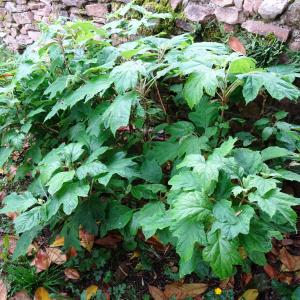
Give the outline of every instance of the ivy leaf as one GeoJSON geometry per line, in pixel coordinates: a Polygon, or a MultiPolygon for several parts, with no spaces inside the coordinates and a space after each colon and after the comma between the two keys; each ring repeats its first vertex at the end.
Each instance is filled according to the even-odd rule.
{"type": "Polygon", "coordinates": [[[204,192],[194,191],[193,192],[181,193],[175,199],[172,203],[173,207],[171,211],[172,216],[176,222],[186,218],[193,218],[200,222],[204,222],[211,214],[212,206],[208,198],[204,192]]]}
{"type": "Polygon", "coordinates": [[[50,94],[49,98],[51,99],[55,97],[57,93],[62,93],[67,87],[69,79],[70,81],[70,76],[60,76],[62,77],[58,77],[52,84],[51,83],[45,91],[44,93],[45,95],[50,94]]]}
{"type": "Polygon", "coordinates": [[[206,234],[204,229],[204,225],[194,220],[189,219],[185,219],[181,221],[176,223],[170,227],[170,229],[175,237],[177,237],[176,247],[176,251],[180,257],[183,261],[187,261],[191,259],[193,255],[194,251],[194,247],[197,242],[201,245],[206,245],[207,243],[206,234]]]}
{"type": "Polygon", "coordinates": [[[253,208],[248,205],[244,205],[240,207],[236,211],[230,206],[232,205],[231,201],[225,200],[221,200],[215,205],[213,209],[213,213],[216,219],[216,220],[213,224],[212,230],[220,229],[223,237],[229,240],[231,240],[238,236],[240,233],[247,234],[249,231],[250,222],[255,213],[253,208]]]}
{"type": "Polygon", "coordinates": [[[89,185],[81,182],[75,182],[77,183],[73,183],[65,184],[59,191],[55,196],[55,197],[59,203],[63,205],[63,209],[65,213],[65,214],[69,215],[74,211],[78,204],[78,197],[87,197],[88,195],[89,189],[89,185]]]}
{"type": "Polygon", "coordinates": [[[161,184],[140,184],[132,187],[131,192],[132,196],[139,200],[144,199],[157,199],[157,193],[160,192],[164,193],[167,191],[165,186],[161,184]]]}
{"type": "Polygon", "coordinates": [[[276,146],[271,146],[261,151],[261,155],[263,160],[264,161],[276,158],[285,157],[287,157],[293,155],[293,152],[292,152],[287,149],[276,146]]]}
{"type": "Polygon", "coordinates": [[[105,128],[110,128],[114,136],[116,132],[120,127],[127,126],[129,122],[132,104],[137,102],[139,98],[138,94],[135,92],[129,92],[125,94],[117,96],[114,101],[103,114],[102,117],[102,121],[104,125],[105,128]]]}
{"type": "Polygon", "coordinates": [[[98,161],[94,161],[92,162],[86,163],[82,165],[76,170],[76,174],[79,180],[81,180],[87,177],[87,176],[94,177],[95,177],[101,174],[108,172],[108,168],[102,163],[98,161]]]}
{"type": "Polygon", "coordinates": [[[115,67],[110,74],[110,77],[113,82],[118,93],[122,94],[131,89],[135,89],[136,86],[141,75],[147,75],[145,67],[141,61],[128,61],[116,67],[115,67]]]}
{"type": "Polygon", "coordinates": [[[11,212],[16,212],[20,213],[25,211],[32,206],[37,203],[37,199],[29,192],[28,191],[21,194],[13,193],[12,193],[6,197],[3,201],[4,207],[0,211],[1,214],[5,214],[11,212]]]}
{"type": "Polygon", "coordinates": [[[297,213],[290,207],[294,206],[299,205],[300,199],[294,197],[290,195],[283,193],[278,189],[274,189],[265,194],[266,195],[261,196],[258,191],[253,193],[249,194],[249,201],[257,203],[260,209],[271,217],[276,223],[281,224],[288,223],[295,227],[295,223],[297,218],[297,213]]]}
{"type": "Polygon", "coordinates": [[[48,191],[51,195],[55,194],[58,190],[59,191],[65,182],[69,182],[70,181],[74,178],[75,172],[73,169],[72,171],[60,172],[54,175],[47,184],[48,187],[49,185],[48,191]]]}
{"type": "Polygon", "coordinates": [[[208,237],[208,245],[204,248],[203,253],[203,259],[210,264],[215,274],[222,279],[228,278],[233,275],[234,269],[234,265],[241,263],[241,258],[238,249],[238,244],[236,240],[232,241],[226,240],[219,231],[214,232],[209,232],[208,237]]]}
{"type": "Polygon", "coordinates": [[[138,174],[134,168],[137,164],[131,159],[133,158],[125,158],[126,153],[122,152],[119,152],[114,155],[113,156],[107,164],[108,173],[105,175],[101,176],[98,180],[98,182],[106,186],[111,178],[114,174],[117,174],[122,177],[126,178],[130,178],[138,175],[138,174]]]}

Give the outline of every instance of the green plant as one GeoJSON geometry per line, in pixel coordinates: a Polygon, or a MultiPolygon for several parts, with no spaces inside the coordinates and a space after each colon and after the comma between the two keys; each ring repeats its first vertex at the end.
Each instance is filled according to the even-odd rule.
{"type": "Polygon", "coordinates": [[[93,235],[105,236],[109,231],[117,230],[124,236],[124,245],[136,246],[133,240],[141,228],[146,239],[156,234],[162,243],[171,243],[180,257],[180,277],[195,271],[204,262],[211,267],[216,277],[225,278],[234,274],[236,265],[242,264],[241,248],[250,260],[262,266],[265,262],[265,253],[271,249],[271,240],[295,230],[296,214],[292,207],[300,203],[298,199],[281,191],[283,180],[299,180],[299,175],[283,167],[299,160],[298,149],[289,149],[272,144],[240,148],[229,123],[240,115],[231,108],[241,103],[251,103],[260,95],[278,100],[286,98],[296,102],[300,94],[293,82],[300,75],[296,66],[279,66],[271,68],[258,68],[254,59],[233,53],[223,44],[212,42],[195,43],[189,34],[165,38],[156,36],[142,37],[113,47],[110,38],[117,34],[124,37],[139,33],[170,15],[148,12],[132,3],[115,12],[117,19],[100,29],[86,21],[45,26],[42,38],[20,58],[14,80],[1,91],[1,104],[5,111],[0,118],[1,134],[0,165],[10,166],[13,151],[22,151],[22,161],[19,167],[19,178],[31,175],[32,182],[24,193],[12,193],[5,198],[1,213],[15,211],[20,214],[14,221],[15,230],[20,236],[14,258],[19,257],[44,226],[49,226],[65,238],[65,247],[81,248],[78,235],[80,226],[93,235]],[[141,15],[139,20],[121,18],[133,9],[141,15]]]}
{"type": "Polygon", "coordinates": [[[53,268],[53,267],[43,272],[39,273],[36,272],[35,267],[30,266],[30,263],[26,258],[16,263],[11,263],[5,268],[7,273],[7,278],[11,285],[10,292],[12,295],[16,292],[23,290],[25,290],[30,293],[33,294],[38,287],[42,286],[46,288],[52,292],[56,292],[56,288],[62,284],[64,276],[62,271],[58,267],[53,268]]]}

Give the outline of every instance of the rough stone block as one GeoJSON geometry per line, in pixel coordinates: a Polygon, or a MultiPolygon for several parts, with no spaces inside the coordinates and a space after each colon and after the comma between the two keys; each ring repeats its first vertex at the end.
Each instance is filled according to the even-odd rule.
{"type": "Polygon", "coordinates": [[[202,23],[207,21],[214,16],[214,9],[200,4],[192,3],[190,3],[185,7],[184,12],[184,13],[187,19],[194,22],[198,22],[202,23]]]}
{"type": "Polygon", "coordinates": [[[85,7],[88,16],[96,17],[101,18],[105,18],[108,13],[108,9],[106,4],[90,4],[85,7]]]}
{"type": "Polygon", "coordinates": [[[285,28],[272,24],[267,24],[261,21],[248,20],[242,24],[242,28],[246,29],[249,32],[265,36],[269,34],[273,34],[280,40],[284,42],[288,39],[290,33],[290,29],[289,28],[285,28]]]}
{"type": "MultiPolygon", "coordinates": [[[[267,20],[271,20],[275,19],[278,15],[282,14],[283,12],[287,7],[289,3],[289,1],[287,0],[264,0],[259,7],[258,12],[262,17],[262,18],[267,20]]],[[[298,21],[300,22],[300,15],[298,21]]]]}
{"type": "Polygon", "coordinates": [[[217,7],[215,11],[215,14],[218,21],[233,25],[238,24],[243,22],[244,18],[243,19],[243,14],[241,10],[235,7],[217,7]]]}

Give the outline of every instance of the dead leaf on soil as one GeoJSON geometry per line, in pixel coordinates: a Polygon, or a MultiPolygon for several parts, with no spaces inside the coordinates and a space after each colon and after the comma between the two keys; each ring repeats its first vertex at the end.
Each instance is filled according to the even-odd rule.
{"type": "Polygon", "coordinates": [[[48,269],[51,263],[51,261],[47,253],[48,252],[42,251],[44,250],[39,250],[36,255],[33,261],[32,260],[32,265],[36,266],[37,272],[40,272],[48,269]]]}
{"type": "Polygon", "coordinates": [[[80,279],[80,274],[76,269],[70,268],[66,268],[64,271],[65,276],[69,279],[76,280],[80,279]]]}
{"type": "Polygon", "coordinates": [[[5,284],[2,279],[1,281],[0,279],[0,300],[6,300],[7,298],[7,289],[5,284]]]}
{"type": "Polygon", "coordinates": [[[296,271],[300,270],[300,256],[294,256],[289,253],[286,248],[282,248],[280,251],[279,258],[282,263],[281,270],[282,271],[286,272],[291,271],[296,271]]]}
{"type": "Polygon", "coordinates": [[[95,236],[94,235],[89,233],[82,229],[81,228],[79,232],[80,242],[81,246],[87,250],[87,251],[91,252],[95,240],[95,236]]]}
{"type": "Polygon", "coordinates": [[[249,289],[247,290],[243,293],[241,297],[239,297],[239,300],[256,300],[258,298],[259,294],[259,293],[257,289],[249,289]]]}
{"type": "Polygon", "coordinates": [[[145,241],[147,243],[153,246],[155,250],[163,252],[165,252],[168,247],[167,245],[163,245],[159,239],[155,235],[145,241]]]}
{"type": "Polygon", "coordinates": [[[278,276],[278,272],[275,268],[268,264],[267,263],[264,267],[264,270],[268,276],[272,279],[276,278],[278,276]]]}
{"type": "Polygon", "coordinates": [[[31,299],[27,292],[25,291],[19,291],[21,292],[17,292],[14,296],[9,299],[10,300],[31,300],[31,299]]]}
{"type": "Polygon", "coordinates": [[[174,282],[174,283],[166,285],[164,293],[166,297],[170,298],[175,295],[176,300],[183,300],[188,297],[195,297],[202,294],[207,290],[208,286],[207,284],[203,283],[197,283],[185,284],[178,282],[174,282]]]}
{"type": "Polygon", "coordinates": [[[244,55],[246,55],[246,50],[244,46],[241,41],[237,38],[232,36],[232,37],[229,38],[228,43],[230,48],[234,51],[240,53],[244,55]]]}
{"type": "Polygon", "coordinates": [[[106,248],[113,248],[113,249],[117,248],[119,242],[120,243],[122,241],[122,237],[120,235],[112,233],[103,238],[99,239],[96,240],[95,243],[96,244],[106,248]]]}
{"type": "Polygon", "coordinates": [[[149,285],[149,292],[153,299],[156,300],[167,300],[167,298],[164,294],[163,291],[162,291],[158,288],[154,286],[149,285]]]}
{"type": "Polygon", "coordinates": [[[55,264],[60,265],[64,264],[67,260],[67,256],[58,248],[47,248],[46,251],[48,255],[51,262],[55,264]]]}
{"type": "Polygon", "coordinates": [[[51,247],[59,247],[64,246],[64,237],[61,237],[57,236],[55,240],[50,246],[51,247]]]}
{"type": "Polygon", "coordinates": [[[94,296],[95,296],[98,290],[98,286],[94,285],[89,286],[86,290],[86,299],[89,300],[94,296]]]}
{"type": "Polygon", "coordinates": [[[34,300],[51,300],[51,299],[47,290],[43,287],[39,287],[35,292],[34,296],[34,300]]]}
{"type": "Polygon", "coordinates": [[[68,258],[77,256],[77,252],[75,248],[73,247],[72,247],[68,249],[67,252],[67,256],[68,258]]]}

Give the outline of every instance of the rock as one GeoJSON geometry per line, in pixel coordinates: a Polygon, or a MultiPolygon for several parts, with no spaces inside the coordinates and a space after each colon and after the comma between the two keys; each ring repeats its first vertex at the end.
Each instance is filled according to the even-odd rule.
{"type": "Polygon", "coordinates": [[[300,51],[300,41],[292,41],[289,45],[289,49],[295,52],[296,52],[300,51]]]}
{"type": "Polygon", "coordinates": [[[71,6],[82,7],[83,4],[87,2],[84,0],[62,0],[62,3],[66,5],[66,6],[70,6],[71,8],[71,6]]]}
{"type": "Polygon", "coordinates": [[[41,34],[40,32],[36,31],[28,31],[28,33],[27,33],[30,39],[32,39],[34,41],[38,40],[40,38],[41,34]]]}
{"type": "Polygon", "coordinates": [[[265,36],[271,33],[275,35],[278,39],[284,42],[288,39],[290,33],[290,29],[288,28],[279,27],[279,26],[271,24],[267,24],[261,21],[248,20],[242,24],[242,28],[246,29],[249,32],[265,36]]]}
{"type": "Polygon", "coordinates": [[[229,24],[225,23],[223,25],[224,31],[228,33],[233,32],[234,32],[235,28],[234,25],[229,24]]]}
{"type": "Polygon", "coordinates": [[[170,4],[173,10],[175,10],[182,4],[182,0],[170,0],[170,4]]]}
{"type": "Polygon", "coordinates": [[[263,1],[264,0],[244,0],[243,7],[244,12],[247,16],[251,15],[255,15],[257,13],[260,6],[263,1]]]}
{"type": "Polygon", "coordinates": [[[34,20],[34,16],[33,13],[28,11],[29,12],[15,13],[13,14],[13,18],[18,25],[23,24],[30,24],[34,20]]]}
{"type": "Polygon", "coordinates": [[[15,3],[11,2],[6,2],[5,7],[6,11],[10,13],[17,12],[17,8],[15,3]]]}
{"type": "Polygon", "coordinates": [[[233,0],[211,0],[212,3],[222,7],[230,6],[234,4],[233,0]]]}
{"type": "Polygon", "coordinates": [[[190,32],[193,30],[193,26],[189,23],[186,21],[182,19],[176,19],[175,23],[176,27],[185,31],[190,32]]]}
{"type": "Polygon", "coordinates": [[[101,18],[105,18],[108,11],[107,6],[104,4],[90,4],[85,7],[86,9],[87,15],[89,16],[101,18]]]}
{"type": "Polygon", "coordinates": [[[288,26],[294,27],[298,29],[300,29],[300,0],[295,0],[289,7],[285,14],[283,19],[288,26]]]}
{"type": "Polygon", "coordinates": [[[234,0],[234,4],[237,8],[242,9],[243,8],[243,4],[244,0],[234,0]]]}
{"type": "MultiPolygon", "coordinates": [[[[264,0],[260,6],[259,7],[258,12],[262,17],[262,18],[267,20],[271,20],[275,19],[278,15],[282,14],[283,12],[287,7],[289,3],[289,0],[264,0]]],[[[300,18],[298,21],[300,22],[300,18]]]]}
{"type": "Polygon", "coordinates": [[[185,7],[184,12],[184,13],[187,19],[194,22],[198,22],[203,23],[207,21],[214,16],[214,9],[206,6],[194,3],[190,3],[185,7]]]}
{"type": "Polygon", "coordinates": [[[243,19],[243,15],[242,11],[235,7],[219,7],[215,9],[215,14],[218,21],[233,25],[236,24],[242,23],[244,18],[243,19]]]}

